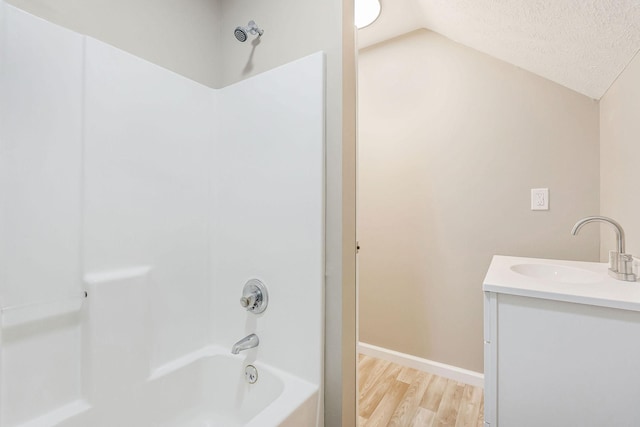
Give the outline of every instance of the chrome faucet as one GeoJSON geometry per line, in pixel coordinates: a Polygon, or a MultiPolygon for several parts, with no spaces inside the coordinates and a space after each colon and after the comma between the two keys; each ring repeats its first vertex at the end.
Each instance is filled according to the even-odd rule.
{"type": "Polygon", "coordinates": [[[571,232],[572,235],[576,235],[585,224],[592,222],[603,222],[611,224],[614,228],[616,233],[617,247],[617,251],[610,251],[609,256],[609,275],[619,280],[636,282],[637,278],[633,271],[633,265],[634,259],[632,255],[625,253],[625,236],[624,231],[619,223],[610,218],[602,216],[590,216],[579,220],[574,226],[571,232]]]}
{"type": "Polygon", "coordinates": [[[240,351],[242,351],[257,347],[259,344],[259,337],[255,334],[250,334],[233,345],[231,352],[233,354],[239,354],[240,351]]]}

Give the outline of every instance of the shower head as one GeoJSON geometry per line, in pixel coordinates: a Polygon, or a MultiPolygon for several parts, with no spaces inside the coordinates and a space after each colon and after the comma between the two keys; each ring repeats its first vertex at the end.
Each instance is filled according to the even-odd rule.
{"type": "Polygon", "coordinates": [[[237,40],[244,43],[247,39],[249,34],[256,35],[259,37],[263,35],[264,31],[257,27],[256,23],[252,19],[246,27],[238,26],[234,31],[234,35],[237,40]]]}
{"type": "Polygon", "coordinates": [[[247,40],[248,36],[247,31],[242,27],[237,27],[234,31],[234,35],[237,40],[241,42],[245,42],[247,40]]]}

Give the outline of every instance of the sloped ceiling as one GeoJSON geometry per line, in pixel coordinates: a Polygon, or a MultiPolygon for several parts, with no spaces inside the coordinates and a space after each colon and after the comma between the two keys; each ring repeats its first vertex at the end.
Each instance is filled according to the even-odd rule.
{"type": "Polygon", "coordinates": [[[363,48],[420,28],[432,30],[452,40],[532,72],[592,98],[599,99],[640,49],[640,0],[381,0],[382,12],[377,21],[358,32],[359,47],[363,48]]]}

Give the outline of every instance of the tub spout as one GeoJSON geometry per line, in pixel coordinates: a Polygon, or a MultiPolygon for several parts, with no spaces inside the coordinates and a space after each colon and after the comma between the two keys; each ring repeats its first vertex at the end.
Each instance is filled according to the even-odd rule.
{"type": "Polygon", "coordinates": [[[259,337],[255,334],[250,334],[233,345],[231,352],[233,354],[239,354],[240,351],[242,351],[257,347],[259,344],[259,337]]]}

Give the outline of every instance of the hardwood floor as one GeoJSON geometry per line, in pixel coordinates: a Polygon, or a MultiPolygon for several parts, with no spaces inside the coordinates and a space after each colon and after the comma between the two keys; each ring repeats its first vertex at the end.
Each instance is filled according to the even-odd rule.
{"type": "Polygon", "coordinates": [[[435,427],[448,426],[455,427],[468,426],[479,427],[483,426],[483,409],[484,401],[482,389],[368,356],[359,355],[358,371],[359,375],[359,427],[382,427],[386,426],[403,427],[435,427]]]}

